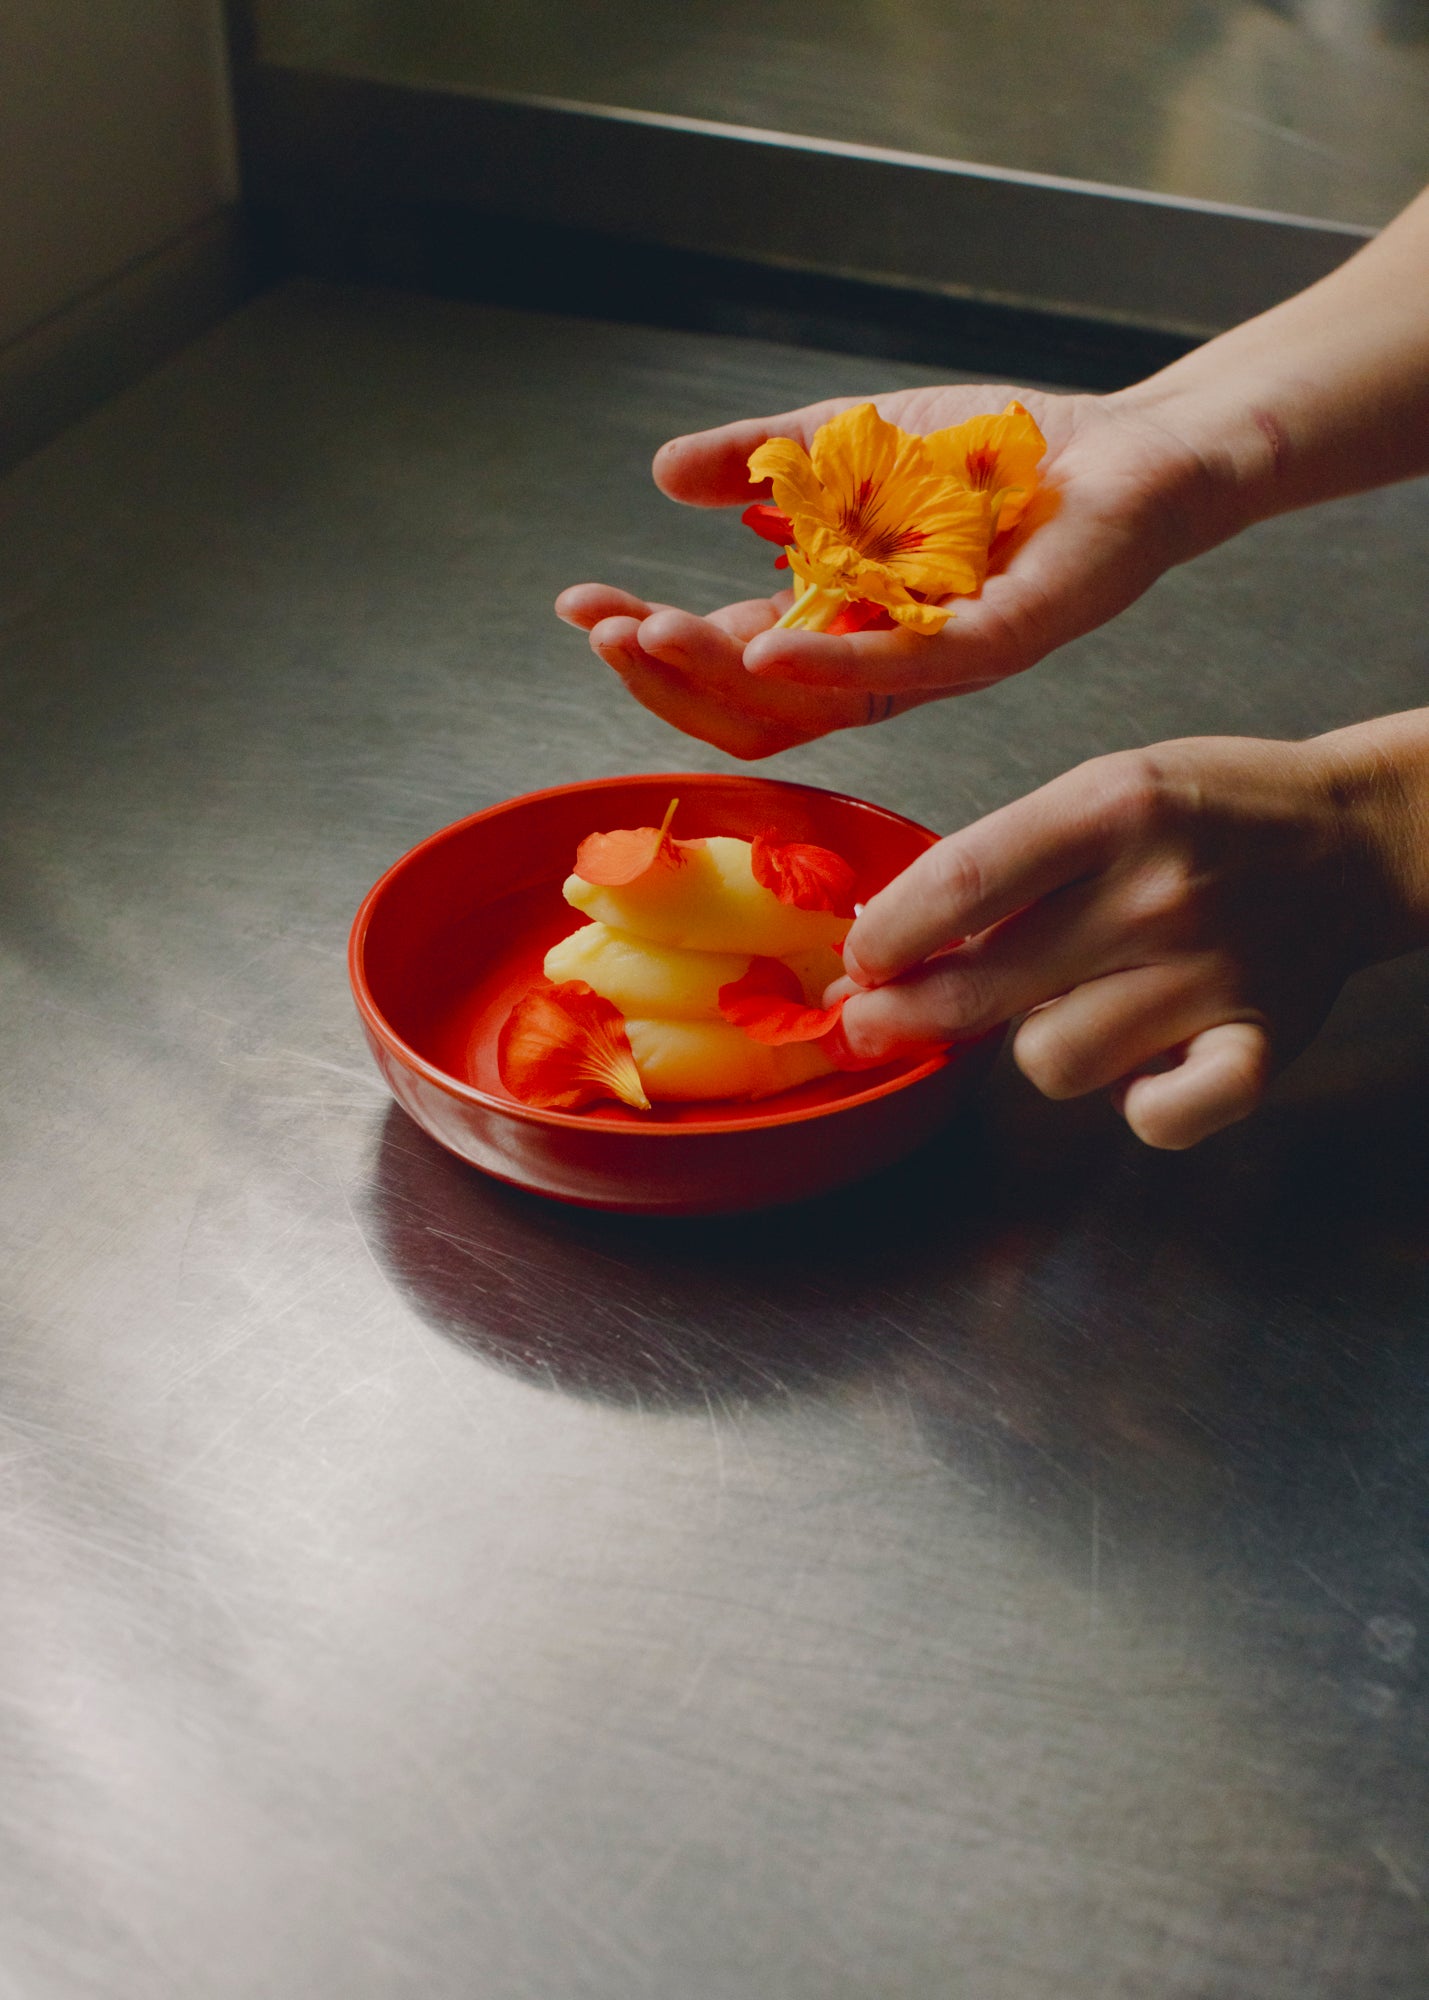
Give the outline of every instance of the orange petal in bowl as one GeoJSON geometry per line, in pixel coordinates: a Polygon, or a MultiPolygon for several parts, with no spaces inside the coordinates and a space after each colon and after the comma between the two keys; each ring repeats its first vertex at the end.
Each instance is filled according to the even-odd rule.
{"type": "Polygon", "coordinates": [[[805,1002],[803,987],[794,971],[782,961],[771,957],[754,957],[744,977],[719,989],[718,1002],[721,1018],[742,1029],[753,1041],[768,1046],[821,1039],[836,1025],[842,1012],[842,1000],[831,1007],[811,1007],[805,1002]]]}
{"type": "Polygon", "coordinates": [[[581,841],[577,850],[574,872],[581,879],[595,886],[622,887],[640,878],[653,867],[667,846],[673,859],[678,860],[678,848],[700,844],[669,839],[669,829],[679,800],[672,797],[661,826],[592,833],[581,841]]]}
{"type": "Polygon", "coordinates": [[[539,1109],[573,1110],[602,1099],[614,1098],[638,1110],[650,1110],[620,1011],[579,980],[531,988],[512,1010],[501,1030],[497,1048],[498,1069],[503,1084],[517,1100],[539,1109]]]}
{"type": "Polygon", "coordinates": [[[751,860],[755,881],[775,894],[781,902],[800,909],[827,912],[852,919],[854,912],[855,871],[843,858],[830,849],[810,843],[777,843],[765,832],[753,836],[751,860]]]}

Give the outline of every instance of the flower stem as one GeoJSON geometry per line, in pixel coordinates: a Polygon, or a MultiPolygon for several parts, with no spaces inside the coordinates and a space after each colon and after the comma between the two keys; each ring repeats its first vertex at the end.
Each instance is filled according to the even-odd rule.
{"type": "Polygon", "coordinates": [[[831,591],[817,584],[809,584],[798,596],[776,623],[775,629],[801,629],[821,631],[831,622],[846,601],[842,593],[831,591]]]}
{"type": "Polygon", "coordinates": [[[804,610],[819,593],[820,587],[816,584],[809,584],[778,620],[774,629],[794,629],[802,625],[804,610]]]}

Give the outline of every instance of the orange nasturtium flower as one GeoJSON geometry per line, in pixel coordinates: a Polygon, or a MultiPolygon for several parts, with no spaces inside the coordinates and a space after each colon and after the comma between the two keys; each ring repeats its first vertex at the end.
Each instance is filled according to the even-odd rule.
{"type": "Polygon", "coordinates": [[[1007,531],[1020,520],[1036,490],[1038,466],[1046,450],[1046,441],[1031,414],[1016,400],[999,416],[979,416],[925,438],[925,442],[942,472],[971,489],[989,494],[994,535],[1007,531]]]}
{"type": "Polygon", "coordinates": [[[951,613],[947,605],[929,600],[976,593],[985,578],[992,538],[1019,518],[1031,495],[1046,442],[1028,411],[1015,402],[999,417],[980,417],[922,438],[883,420],[871,403],[844,412],[818,428],[809,451],[791,439],[770,439],[749,457],[750,475],[772,483],[774,505],[748,508],[745,522],[768,540],[787,529],[784,555],[801,589],[778,624],[784,628],[855,630],[886,619],[918,634],[936,634],[951,613]]]}

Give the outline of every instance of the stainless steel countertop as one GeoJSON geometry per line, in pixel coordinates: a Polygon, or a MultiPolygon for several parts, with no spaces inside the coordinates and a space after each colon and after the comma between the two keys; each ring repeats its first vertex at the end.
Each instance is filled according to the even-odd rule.
{"type": "MultiPolygon", "coordinates": [[[[302,286],[261,301],[0,484],[3,1166],[0,1422],[0,1990],[34,2000],[292,2000],[752,2000],[1420,2000],[1429,1984],[1426,1101],[1429,961],[1409,958],[1360,980],[1261,1118],[1182,1158],[1142,1151],[1102,1105],[1048,1106],[1004,1067],[972,1115],[904,1171],[812,1210],[716,1224],[638,1225],[519,1197],[450,1161],[389,1106],[365,1056],[344,979],[345,928],[366,884],[426,831],[508,794],[602,772],[722,765],[635,708],[547,606],[558,585],[592,574],[707,605],[750,586],[764,557],[732,519],[674,510],[647,483],[649,452],[673,430],[887,379],[852,358],[302,286]]],[[[1134,611],[1015,684],[787,755],[769,767],[952,826],[1094,752],[1186,731],[1301,733],[1425,699],[1429,490],[1421,484],[1270,525],[1165,581],[1134,611]]]]}

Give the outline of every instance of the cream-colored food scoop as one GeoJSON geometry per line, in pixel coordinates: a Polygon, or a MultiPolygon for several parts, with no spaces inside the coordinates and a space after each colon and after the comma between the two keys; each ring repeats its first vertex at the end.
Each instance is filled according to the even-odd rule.
{"type": "Polygon", "coordinates": [[[574,873],[564,883],[564,897],[573,907],[612,928],[668,946],[710,952],[778,957],[840,942],[850,927],[851,918],[788,904],[754,878],[751,843],[731,836],[714,836],[700,842],[667,846],[645,872],[623,886],[593,885],[574,873]]]}

